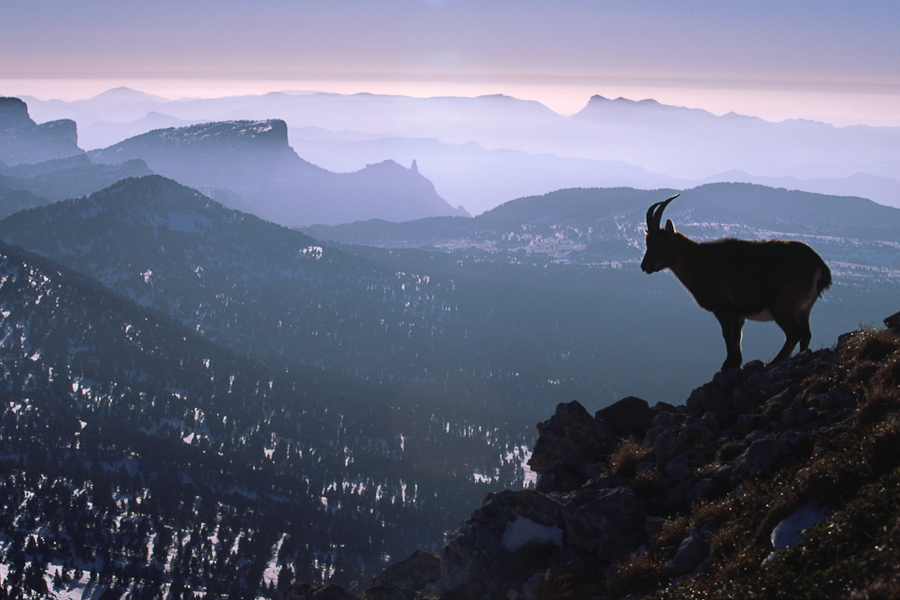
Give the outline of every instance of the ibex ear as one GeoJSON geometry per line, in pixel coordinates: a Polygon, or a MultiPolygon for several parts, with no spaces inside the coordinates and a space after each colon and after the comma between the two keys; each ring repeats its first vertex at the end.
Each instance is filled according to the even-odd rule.
{"type": "Polygon", "coordinates": [[[667,219],[665,226],[665,230],[669,233],[675,233],[674,225],[671,219],[667,219]]]}

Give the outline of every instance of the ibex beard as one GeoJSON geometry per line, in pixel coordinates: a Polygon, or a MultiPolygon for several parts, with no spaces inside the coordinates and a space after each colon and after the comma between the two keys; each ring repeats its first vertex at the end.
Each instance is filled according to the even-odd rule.
{"type": "Polygon", "coordinates": [[[648,274],[669,268],[699,305],[715,315],[721,326],[728,354],[721,369],[742,366],[741,337],[745,320],[774,321],[785,333],[785,343],[772,362],[788,359],[799,342],[801,352],[808,349],[811,338],[809,315],[815,302],[832,283],[831,272],[824,260],[808,245],[799,241],[783,240],[752,241],[728,238],[707,242],[697,242],[676,231],[671,220],[667,219],[664,229],[660,227],[663,210],[677,195],[652,205],[647,212],[646,252],[640,268],[648,274]]]}

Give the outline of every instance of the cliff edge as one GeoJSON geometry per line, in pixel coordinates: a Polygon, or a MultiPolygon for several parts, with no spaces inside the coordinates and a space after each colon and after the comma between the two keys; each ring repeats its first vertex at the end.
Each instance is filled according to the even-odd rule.
{"type": "MultiPolygon", "coordinates": [[[[885,319],[886,329],[864,329],[841,336],[833,348],[809,351],[768,367],[757,360],[717,374],[679,406],[628,397],[592,415],[578,402],[562,403],[550,419],[541,424],[529,465],[540,475],[535,489],[493,493],[451,535],[439,553],[423,550],[392,566],[369,584],[363,600],[408,599],[677,598],[714,597],[733,598],[891,598],[900,591],[900,507],[895,499],[900,496],[900,313],[885,319]]],[[[285,599],[357,598],[336,586],[293,585],[285,599]]]]}
{"type": "Polygon", "coordinates": [[[0,161],[8,166],[23,164],[32,164],[80,155],[85,152],[77,146],[77,127],[74,121],[67,119],[57,120],[39,124],[31,119],[25,102],[18,98],[10,97],[0,97],[0,161]]]}

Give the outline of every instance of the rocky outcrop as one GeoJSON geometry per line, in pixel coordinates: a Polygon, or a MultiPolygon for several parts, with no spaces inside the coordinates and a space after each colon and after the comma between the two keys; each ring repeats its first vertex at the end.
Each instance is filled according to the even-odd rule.
{"type": "Polygon", "coordinates": [[[10,166],[21,164],[32,164],[55,159],[71,157],[85,152],[77,147],[77,130],[75,122],[67,119],[38,124],[33,121],[29,115],[26,103],[18,98],[0,97],[0,162],[10,166]]]}
{"type": "Polygon", "coordinates": [[[288,588],[283,596],[284,600],[358,600],[358,598],[340,586],[335,584],[328,584],[321,586],[317,586],[307,583],[295,583],[288,588]]]}
{"type": "MultiPolygon", "coordinates": [[[[826,349],[803,353],[786,362],[767,367],[758,361],[716,374],[712,381],[694,390],[682,407],[661,403],[651,407],[641,399],[629,397],[591,415],[576,401],[560,404],[550,420],[541,424],[530,465],[540,475],[536,489],[490,495],[479,509],[453,533],[441,554],[442,579],[430,589],[440,597],[532,597],[533,582],[552,576],[552,572],[589,572],[612,575],[614,565],[651,544],[660,532],[661,523],[689,507],[693,502],[728,494],[745,479],[759,477],[803,458],[812,450],[812,432],[843,417],[857,405],[851,392],[832,392],[803,396],[799,382],[818,368],[828,367],[834,351],[826,349]],[[520,539],[516,550],[503,543],[504,534],[523,516],[547,528],[559,528],[562,542],[536,533],[529,539],[520,539]]],[[[680,543],[663,571],[671,579],[693,572],[708,559],[714,530],[709,527],[692,530],[680,543]]],[[[598,593],[604,592],[605,576],[597,577],[598,593]]]]}
{"type": "MultiPolygon", "coordinates": [[[[853,387],[824,385],[816,378],[835,371],[843,348],[855,334],[841,336],[835,349],[805,352],[769,367],[758,361],[717,373],[710,382],[695,389],[683,405],[654,404],[630,396],[592,415],[578,402],[560,403],[551,419],[537,426],[539,434],[529,465],[540,475],[535,489],[493,493],[449,537],[448,542],[430,562],[439,563],[440,577],[429,582],[422,580],[393,594],[390,582],[380,581],[376,598],[421,599],[496,598],[523,600],[565,592],[561,597],[618,598],[617,579],[621,566],[657,545],[669,523],[690,513],[691,506],[725,497],[778,470],[812,459],[817,441],[847,426],[848,421],[859,416],[860,399],[853,387]]],[[[689,526],[673,541],[670,527],[664,561],[658,576],[669,581],[698,574],[710,560],[718,530],[714,520],[689,526]]],[[[798,532],[827,518],[827,513],[812,500],[762,527],[762,535],[771,536],[772,556],[800,541],[798,532]]],[[[900,313],[884,320],[890,331],[900,330],[900,313]]],[[[868,353],[884,354],[876,343],[868,353]]]]}
{"type": "Polygon", "coordinates": [[[232,206],[288,227],[321,223],[333,224],[375,218],[390,221],[402,221],[434,216],[468,214],[454,209],[439,196],[431,182],[414,169],[407,169],[392,161],[385,161],[352,173],[333,173],[303,160],[288,143],[288,129],[284,120],[271,119],[260,121],[227,121],[156,130],[123,141],[107,148],[90,151],[91,158],[98,163],[117,164],[126,160],[142,159],[155,172],[194,188],[227,190],[241,199],[232,206]]]}
{"type": "Polygon", "coordinates": [[[418,591],[440,579],[441,575],[440,560],[437,554],[428,550],[417,550],[408,558],[390,566],[370,582],[363,596],[363,600],[410,600],[416,597],[418,591]]]}

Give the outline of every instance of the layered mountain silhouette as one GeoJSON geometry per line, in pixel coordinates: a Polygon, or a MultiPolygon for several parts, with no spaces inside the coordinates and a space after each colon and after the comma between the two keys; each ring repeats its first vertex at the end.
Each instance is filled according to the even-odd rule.
{"type": "MultiPolygon", "coordinates": [[[[32,164],[22,164],[11,167],[0,168],[0,181],[4,181],[8,188],[30,192],[43,201],[35,204],[36,205],[87,195],[127,178],[153,174],[143,160],[131,160],[113,165],[93,163],[84,153],[67,158],[63,158],[32,164]]],[[[0,214],[7,215],[6,207],[0,206],[0,214]]]]}
{"type": "Polygon", "coordinates": [[[237,194],[247,209],[268,220],[290,226],[318,223],[337,223],[375,217],[395,221],[442,215],[467,214],[462,208],[454,209],[436,194],[433,184],[419,174],[415,164],[407,169],[392,161],[372,165],[353,173],[337,174],[318,167],[300,158],[288,144],[286,123],[281,120],[230,121],[156,130],[124,141],[107,148],[90,152],[90,158],[96,162],[115,164],[126,160],[141,159],[155,172],[201,190],[227,189],[237,194]]]}
{"type": "Polygon", "coordinates": [[[804,120],[771,121],[732,113],[719,116],[705,110],[666,105],[652,100],[609,99],[596,94],[576,115],[563,116],[538,103],[502,96],[467,98],[418,98],[364,94],[274,93],[252,96],[167,101],[120,89],[115,94],[69,103],[35,101],[44,118],[74,117],[80,122],[109,121],[87,147],[98,148],[132,136],[151,112],[158,117],[143,125],[146,131],[168,117],[170,126],[184,121],[283,118],[290,128],[292,144],[300,156],[322,167],[339,172],[359,170],[372,163],[390,159],[408,166],[416,158],[421,171],[451,205],[462,204],[475,215],[511,199],[571,187],[689,188],[704,183],[741,181],[820,193],[859,196],[897,207],[900,161],[900,127],[840,126],[804,120]]]}

